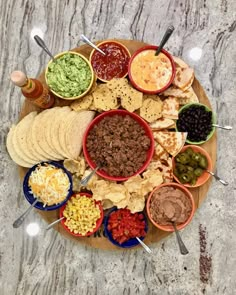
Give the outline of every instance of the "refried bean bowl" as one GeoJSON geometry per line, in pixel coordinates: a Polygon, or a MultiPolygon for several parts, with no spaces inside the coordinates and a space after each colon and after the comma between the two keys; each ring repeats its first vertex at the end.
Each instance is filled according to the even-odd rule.
{"type": "Polygon", "coordinates": [[[97,172],[98,175],[106,179],[113,181],[124,181],[135,175],[142,173],[148,166],[152,158],[154,150],[154,140],[152,132],[148,125],[139,115],[123,110],[110,110],[99,115],[91,122],[86,131],[83,138],[83,150],[85,158],[90,167],[94,169],[98,166],[103,166],[97,172]]]}
{"type": "Polygon", "coordinates": [[[156,187],[150,194],[147,201],[146,206],[147,213],[149,218],[153,225],[160,229],[164,231],[173,232],[174,230],[173,226],[170,221],[174,221],[178,230],[182,229],[189,224],[193,217],[196,208],[194,200],[191,192],[182,185],[175,183],[165,183],[156,187]]]}

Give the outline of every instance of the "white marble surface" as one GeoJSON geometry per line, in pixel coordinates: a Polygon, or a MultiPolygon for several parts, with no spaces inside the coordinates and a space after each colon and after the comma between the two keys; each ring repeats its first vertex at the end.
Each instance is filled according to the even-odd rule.
{"type": "Polygon", "coordinates": [[[236,291],[236,247],[235,215],[236,211],[235,195],[236,139],[235,129],[236,95],[235,85],[236,71],[236,2],[232,0],[155,0],[119,1],[107,0],[27,1],[1,0],[0,5],[0,38],[1,42],[0,61],[1,94],[0,123],[1,127],[0,138],[1,149],[0,154],[1,167],[0,174],[0,295],[50,295],[97,294],[101,295],[140,294],[172,294],[176,295],[219,294],[233,295],[236,291]],[[204,87],[217,114],[219,123],[233,126],[234,130],[230,132],[219,130],[218,138],[217,172],[231,183],[227,188],[214,181],[203,206],[196,213],[193,221],[182,233],[183,238],[191,252],[188,256],[180,257],[174,235],[168,237],[163,243],[152,245],[153,255],[148,255],[142,250],[109,252],[91,249],[64,239],[55,231],[44,232],[45,223],[34,211],[27,219],[24,225],[17,230],[12,228],[12,221],[27,208],[28,204],[24,199],[16,167],[9,158],[5,146],[6,135],[11,124],[17,120],[23,100],[18,88],[12,86],[9,80],[9,73],[15,69],[25,70],[31,77],[37,76],[44,68],[48,58],[33,41],[32,36],[36,33],[43,37],[48,46],[55,53],[75,47],[82,32],[93,40],[108,38],[138,39],[157,45],[168,24],[173,24],[176,29],[167,46],[172,53],[180,56],[194,67],[196,76],[204,87]],[[208,283],[204,284],[200,281],[199,270],[199,224],[205,225],[207,232],[207,249],[212,258],[212,267],[208,283]],[[39,234],[31,238],[26,232],[26,226],[35,221],[40,227],[39,234]]]}

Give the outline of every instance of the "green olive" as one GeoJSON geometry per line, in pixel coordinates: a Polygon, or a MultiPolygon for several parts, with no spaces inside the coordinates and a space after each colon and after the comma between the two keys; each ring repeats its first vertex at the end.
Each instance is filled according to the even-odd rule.
{"type": "Polygon", "coordinates": [[[193,158],[191,159],[197,162],[199,162],[201,158],[201,154],[199,153],[193,153],[191,158],[193,158]]]}
{"type": "Polygon", "coordinates": [[[199,162],[199,166],[204,169],[206,169],[208,165],[208,162],[205,156],[203,155],[201,155],[201,158],[199,162]]]}

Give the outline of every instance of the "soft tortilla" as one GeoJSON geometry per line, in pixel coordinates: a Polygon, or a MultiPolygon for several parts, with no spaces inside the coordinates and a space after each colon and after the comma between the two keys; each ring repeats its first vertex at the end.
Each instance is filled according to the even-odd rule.
{"type": "Polygon", "coordinates": [[[188,67],[189,68],[179,68],[176,70],[176,74],[174,79],[173,84],[179,88],[184,91],[188,89],[192,85],[194,78],[194,72],[192,68],[188,67]]]}
{"type": "Polygon", "coordinates": [[[158,132],[153,132],[154,138],[166,151],[174,157],[174,156],[178,154],[178,153],[182,148],[185,142],[187,135],[187,133],[181,132],[174,132],[164,131],[160,131],[158,132]]]}
{"type": "Polygon", "coordinates": [[[65,158],[67,158],[63,149],[60,144],[59,139],[60,125],[62,120],[64,120],[71,111],[70,107],[67,106],[59,108],[57,112],[54,120],[52,121],[51,128],[48,129],[48,133],[46,136],[51,138],[51,143],[52,147],[57,153],[61,155],[65,158]]]}
{"type": "Polygon", "coordinates": [[[13,145],[12,139],[14,135],[16,128],[16,126],[14,125],[12,125],[7,136],[6,142],[6,146],[9,154],[12,160],[17,164],[23,167],[27,167],[28,168],[32,167],[33,165],[25,160],[18,154],[13,145]]]}
{"type": "Polygon", "coordinates": [[[66,131],[65,138],[67,152],[71,157],[73,159],[78,159],[79,156],[81,152],[82,147],[83,135],[89,124],[92,120],[95,114],[95,112],[91,111],[82,111],[75,114],[77,115],[75,116],[68,126],[67,133],[66,131]]]}

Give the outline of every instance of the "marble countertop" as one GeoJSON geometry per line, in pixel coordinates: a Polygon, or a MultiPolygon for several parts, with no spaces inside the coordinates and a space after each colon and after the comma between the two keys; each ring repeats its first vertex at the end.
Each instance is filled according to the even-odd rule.
{"type": "Polygon", "coordinates": [[[101,295],[156,294],[192,295],[203,294],[235,294],[236,286],[236,247],[236,235],[235,224],[236,204],[235,199],[236,135],[235,131],[236,93],[235,85],[236,71],[236,2],[232,0],[177,0],[101,1],[103,0],[31,1],[26,0],[16,1],[0,1],[0,17],[1,21],[0,36],[1,44],[0,61],[1,94],[0,123],[1,127],[0,136],[1,149],[0,154],[1,167],[0,174],[0,217],[1,221],[0,234],[0,295],[50,295],[97,294],[101,295]],[[233,131],[218,130],[217,173],[230,182],[227,188],[214,180],[204,204],[196,213],[192,223],[182,232],[182,236],[190,252],[188,256],[180,256],[174,234],[158,244],[152,244],[153,255],[149,255],[141,249],[128,251],[109,252],[90,248],[68,241],[55,231],[44,232],[45,223],[36,212],[32,212],[22,227],[16,230],[12,226],[12,221],[27,208],[28,204],[24,199],[16,165],[10,160],[5,147],[6,135],[12,123],[16,122],[24,99],[18,89],[9,82],[9,74],[16,69],[24,70],[30,77],[36,77],[44,68],[49,59],[33,40],[32,36],[37,34],[43,38],[54,54],[78,46],[81,33],[94,40],[109,38],[136,39],[157,45],[169,23],[175,25],[175,31],[168,43],[167,48],[170,52],[181,57],[194,68],[196,76],[206,91],[220,124],[233,126],[233,131]],[[202,260],[200,245],[200,233],[205,235],[206,261],[210,266],[207,281],[201,279],[199,270],[202,260]],[[33,222],[39,226],[39,233],[33,237],[30,229],[33,222]]]}

